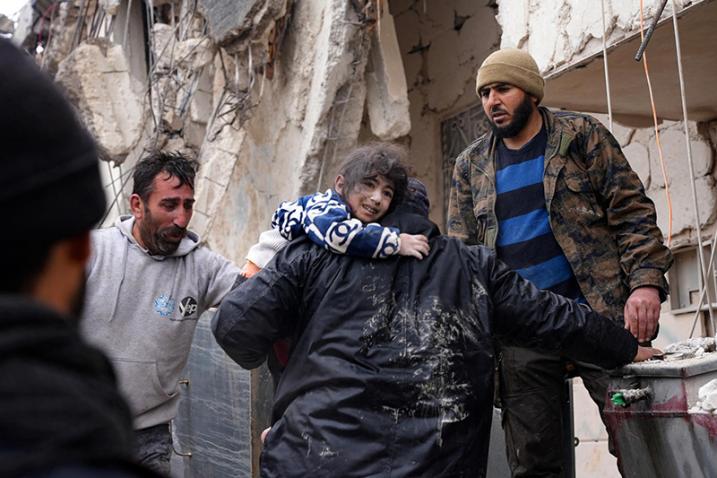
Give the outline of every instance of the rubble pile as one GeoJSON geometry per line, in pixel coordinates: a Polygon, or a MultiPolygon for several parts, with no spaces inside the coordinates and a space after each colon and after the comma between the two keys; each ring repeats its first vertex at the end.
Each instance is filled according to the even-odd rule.
{"type": "Polygon", "coordinates": [[[679,360],[703,356],[704,354],[714,352],[716,349],[716,345],[715,338],[711,337],[696,337],[671,344],[665,348],[664,353],[665,351],[664,361],[670,361],[679,360]]]}

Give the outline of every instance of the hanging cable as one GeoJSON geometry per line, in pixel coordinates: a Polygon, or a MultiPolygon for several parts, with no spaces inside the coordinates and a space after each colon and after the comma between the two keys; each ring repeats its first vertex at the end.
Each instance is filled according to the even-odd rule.
{"type": "MultiPolygon", "coordinates": [[[[701,313],[701,309],[705,299],[706,293],[707,285],[703,284],[699,294],[699,299],[693,319],[689,337],[692,338],[698,321],[701,313]]],[[[717,249],[714,245],[717,244],[717,229],[716,227],[711,242],[711,252],[707,269],[707,275],[713,274],[713,268],[715,260],[715,253],[717,249]]],[[[715,290],[717,290],[716,286],[715,290]]]]}
{"type": "Polygon", "coordinates": [[[602,42],[603,58],[605,78],[606,92],[608,115],[609,130],[613,133],[613,120],[611,100],[610,84],[607,54],[607,47],[606,36],[607,36],[605,20],[605,9],[604,0],[601,0],[602,18],[602,31],[603,29],[602,42]]]}
{"type": "MultiPolygon", "coordinates": [[[[663,177],[668,213],[667,247],[671,246],[672,234],[673,212],[669,182],[660,137],[658,125],[658,121],[653,91],[649,71],[647,54],[643,52],[642,61],[649,94],[655,134],[656,145],[658,153],[661,170],[663,177]]],[[[644,40],[644,0],[640,0],[640,31],[641,39],[644,40]]]]}
{"type": "Polygon", "coordinates": [[[683,69],[679,31],[677,19],[677,12],[675,1],[672,0],[672,15],[678,72],[683,119],[683,126],[691,185],[693,204],[696,221],[695,225],[698,245],[699,267],[703,283],[707,287],[706,292],[708,304],[708,309],[712,328],[714,331],[714,312],[712,306],[712,295],[709,286],[708,268],[706,266],[702,241],[699,208],[698,204],[693,162],[689,132],[683,69]]]}

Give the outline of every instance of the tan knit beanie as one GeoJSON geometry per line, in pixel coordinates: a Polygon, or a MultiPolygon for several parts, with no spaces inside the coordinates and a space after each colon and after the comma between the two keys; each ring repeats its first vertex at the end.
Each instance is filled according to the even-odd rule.
{"type": "Polygon", "coordinates": [[[496,51],[486,58],[478,70],[476,82],[476,93],[479,94],[481,88],[492,83],[506,83],[519,87],[527,93],[538,98],[539,103],[542,99],[544,92],[544,80],[541,75],[535,60],[526,52],[513,48],[507,48],[496,51]]]}

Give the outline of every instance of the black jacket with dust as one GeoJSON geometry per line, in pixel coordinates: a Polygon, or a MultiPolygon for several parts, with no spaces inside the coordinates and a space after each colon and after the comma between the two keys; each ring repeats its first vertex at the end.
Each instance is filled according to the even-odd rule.
{"type": "Polygon", "coordinates": [[[393,222],[402,232],[430,234],[431,253],[423,261],[399,257],[380,260],[370,260],[332,254],[301,238],[289,244],[265,269],[226,296],[214,320],[216,340],[234,360],[247,369],[260,366],[276,339],[292,335],[294,344],[287,367],[276,392],[273,428],[266,441],[261,459],[261,477],[355,477],[378,476],[405,477],[479,477],[485,474],[493,392],[493,336],[508,338],[516,344],[558,350],[572,358],[611,368],[632,360],[638,347],[632,335],[608,319],[550,292],[542,292],[500,263],[488,248],[464,245],[460,240],[439,235],[434,225],[418,215],[401,215],[393,222]]]}

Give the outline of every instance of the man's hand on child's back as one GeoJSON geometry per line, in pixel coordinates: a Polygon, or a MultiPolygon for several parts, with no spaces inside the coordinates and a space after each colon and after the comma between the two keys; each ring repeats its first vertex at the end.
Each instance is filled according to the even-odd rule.
{"type": "Polygon", "coordinates": [[[398,254],[402,256],[411,256],[420,260],[427,256],[430,250],[430,248],[427,237],[419,234],[415,235],[412,234],[400,233],[400,244],[398,254]]]}

